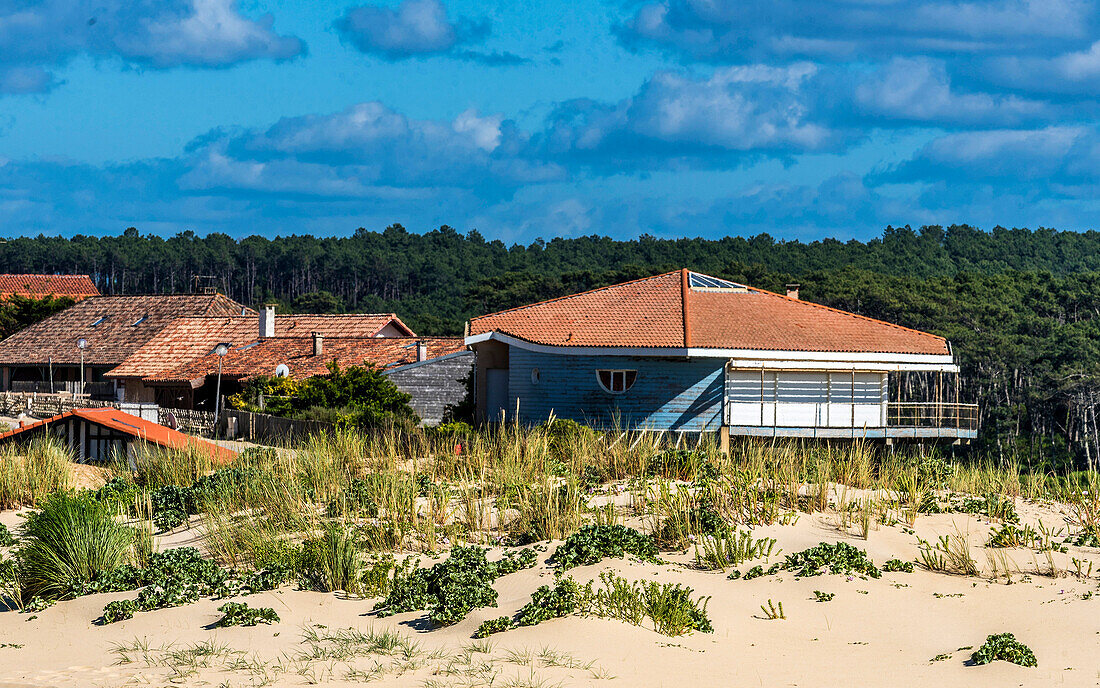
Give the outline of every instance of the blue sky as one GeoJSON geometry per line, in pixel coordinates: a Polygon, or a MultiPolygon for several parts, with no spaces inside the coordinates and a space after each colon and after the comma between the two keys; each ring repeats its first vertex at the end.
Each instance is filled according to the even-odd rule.
{"type": "Polygon", "coordinates": [[[1100,181],[1100,12],[1096,0],[816,0],[688,0],[599,2],[402,0],[370,3],[275,0],[0,0],[0,220],[3,234],[114,234],[131,225],[149,233],[344,234],[398,222],[417,232],[445,224],[509,241],[589,234],[717,237],[765,232],[781,238],[871,238],[887,225],[964,224],[1093,229],[1100,181]]]}

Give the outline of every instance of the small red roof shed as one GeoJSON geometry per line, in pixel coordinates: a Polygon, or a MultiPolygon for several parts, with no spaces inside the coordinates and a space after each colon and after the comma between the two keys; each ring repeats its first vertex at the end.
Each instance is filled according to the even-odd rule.
{"type": "Polygon", "coordinates": [[[172,449],[208,452],[218,460],[228,462],[236,456],[236,452],[208,441],[190,436],[175,430],[110,407],[76,409],[0,434],[0,443],[28,439],[34,434],[48,432],[53,428],[58,438],[67,441],[79,460],[104,460],[110,458],[110,451],[119,444],[127,445],[135,441],[142,441],[172,449]]]}

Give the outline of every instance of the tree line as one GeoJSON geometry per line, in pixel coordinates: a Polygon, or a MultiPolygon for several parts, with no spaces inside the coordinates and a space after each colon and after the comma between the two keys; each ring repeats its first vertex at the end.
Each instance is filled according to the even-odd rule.
{"type": "Polygon", "coordinates": [[[872,241],[780,241],[766,235],[714,239],[661,239],[649,236],[627,241],[594,236],[515,244],[487,240],[475,230],[464,235],[447,226],[420,235],[395,224],[381,232],[358,229],[351,237],[245,237],[185,232],[165,239],[129,228],[119,236],[19,237],[0,245],[0,272],[87,273],[104,294],[167,293],[214,287],[245,304],[279,303],[284,309],[315,312],[395,312],[420,334],[459,334],[470,316],[683,267],[780,292],[787,282],[800,282],[802,298],[939,334],[951,340],[962,365],[961,397],[981,403],[982,428],[977,450],[1054,467],[1094,464],[1100,456],[1100,295],[1100,233],[996,228],[987,232],[966,225],[888,228],[872,241]]]}

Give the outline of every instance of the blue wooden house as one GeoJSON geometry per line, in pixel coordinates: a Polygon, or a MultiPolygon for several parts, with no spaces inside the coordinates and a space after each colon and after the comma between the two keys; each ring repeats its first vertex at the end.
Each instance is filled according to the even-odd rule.
{"type": "Polygon", "coordinates": [[[796,287],[781,295],[686,270],[681,270],[474,318],[467,325],[466,342],[476,353],[474,394],[479,421],[540,422],[552,416],[572,419],[597,427],[734,436],[968,440],[976,435],[977,406],[958,403],[958,369],[948,342],[941,337],[800,300],[796,287]],[[902,384],[908,375],[921,376],[921,385],[902,384]],[[913,400],[913,388],[926,396],[913,400]]]}

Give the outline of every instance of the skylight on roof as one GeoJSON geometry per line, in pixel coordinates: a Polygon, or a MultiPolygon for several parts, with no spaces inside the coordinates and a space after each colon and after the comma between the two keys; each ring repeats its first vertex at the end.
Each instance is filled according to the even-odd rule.
{"type": "Polygon", "coordinates": [[[90,326],[94,328],[103,323],[108,317],[108,315],[103,315],[93,322],[90,326]]]}
{"type": "Polygon", "coordinates": [[[742,292],[747,291],[747,287],[725,280],[698,273],[689,272],[688,282],[691,289],[706,291],[737,291],[742,292]]]}
{"type": "Polygon", "coordinates": [[[136,326],[140,324],[145,321],[148,317],[148,315],[144,315],[142,316],[132,323],[132,326],[136,326]]]}

